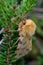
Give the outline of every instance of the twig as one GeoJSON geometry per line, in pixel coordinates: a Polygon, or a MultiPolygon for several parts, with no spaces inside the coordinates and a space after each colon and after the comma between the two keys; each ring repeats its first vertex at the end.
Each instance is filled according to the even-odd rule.
{"type": "Polygon", "coordinates": [[[6,59],[7,63],[6,65],[9,65],[9,47],[7,53],[8,53],[7,56],[7,61],[6,59]]]}

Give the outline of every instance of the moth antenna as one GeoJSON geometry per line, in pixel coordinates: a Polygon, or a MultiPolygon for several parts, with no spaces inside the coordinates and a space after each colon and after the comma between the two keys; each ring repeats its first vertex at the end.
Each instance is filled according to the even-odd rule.
{"type": "Polygon", "coordinates": [[[15,24],[18,25],[20,24],[16,22],[15,24]]]}

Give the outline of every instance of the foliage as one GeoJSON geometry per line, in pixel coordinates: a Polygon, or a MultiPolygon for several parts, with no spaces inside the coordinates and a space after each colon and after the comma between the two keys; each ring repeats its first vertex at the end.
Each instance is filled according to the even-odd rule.
{"type": "MultiPolygon", "coordinates": [[[[17,40],[19,35],[18,36],[18,32],[14,32],[15,29],[16,31],[18,29],[18,25],[17,27],[16,22],[18,23],[19,22],[25,18],[24,16],[26,16],[26,14],[32,10],[32,9],[36,4],[36,0],[22,0],[20,5],[17,5],[17,0],[0,0],[0,25],[5,29],[2,34],[4,35],[3,39],[4,37],[4,41],[0,46],[1,46],[0,57],[0,65],[12,65],[19,59],[17,59],[13,57],[17,54],[14,53],[16,49],[17,45],[14,45],[16,41],[17,40]],[[14,20],[13,21],[11,20],[14,16],[14,20]],[[9,30],[12,30],[13,32],[9,32],[9,30]]],[[[20,64],[24,65],[24,61],[23,63],[21,59],[20,63],[17,64],[22,65],[20,64]]]]}

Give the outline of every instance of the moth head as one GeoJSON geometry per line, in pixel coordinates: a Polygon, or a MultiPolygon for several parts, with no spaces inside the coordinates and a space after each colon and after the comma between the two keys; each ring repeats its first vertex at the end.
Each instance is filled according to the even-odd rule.
{"type": "Polygon", "coordinates": [[[26,23],[22,28],[28,33],[32,36],[33,35],[34,35],[36,28],[36,24],[34,23],[35,22],[30,19],[28,19],[27,18],[26,23]]]}

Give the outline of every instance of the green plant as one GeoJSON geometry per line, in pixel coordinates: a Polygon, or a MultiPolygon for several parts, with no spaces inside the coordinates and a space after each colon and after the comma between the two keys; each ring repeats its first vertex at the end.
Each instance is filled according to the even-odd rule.
{"type": "MultiPolygon", "coordinates": [[[[30,12],[32,9],[36,4],[36,1],[38,0],[22,0],[20,5],[18,7],[17,2],[17,0],[0,0],[0,24],[5,30],[1,33],[5,36],[4,37],[3,36],[4,40],[2,44],[0,44],[1,48],[0,55],[0,65],[12,65],[19,59],[14,58],[15,54],[16,56],[15,52],[17,45],[14,45],[17,40],[19,35],[18,36],[18,32],[15,32],[13,31],[18,29],[18,26],[15,24],[23,20],[28,12],[30,12]],[[11,19],[14,17],[14,20],[11,19]],[[10,31],[10,32],[9,33],[9,31],[10,31]]],[[[20,64],[22,63],[24,65],[24,62],[21,62],[23,60],[21,60],[19,64],[18,62],[18,65],[22,65],[20,64]]]]}

